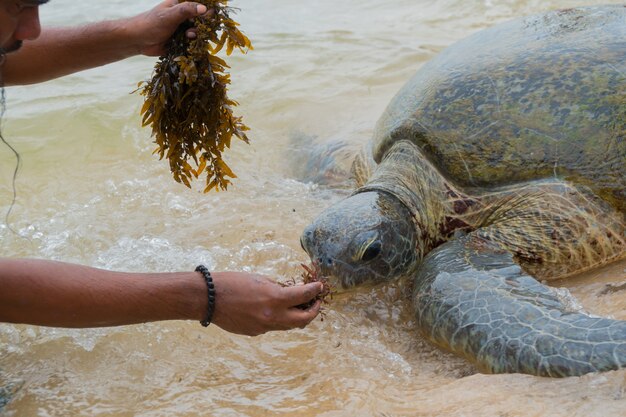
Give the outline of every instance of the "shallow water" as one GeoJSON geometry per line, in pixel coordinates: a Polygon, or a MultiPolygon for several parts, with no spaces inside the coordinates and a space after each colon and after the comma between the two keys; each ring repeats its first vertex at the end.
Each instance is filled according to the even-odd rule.
{"type": "MultiPolygon", "coordinates": [[[[417,68],[449,44],[480,29],[516,16],[600,1],[493,1],[360,0],[297,2],[287,0],[237,1],[238,19],[256,47],[248,56],[231,56],[233,79],[231,95],[241,103],[238,111],[252,129],[250,146],[237,142],[226,157],[239,177],[229,192],[205,195],[172,182],[166,163],[153,157],[149,131],[140,127],[141,96],[130,94],[137,82],[149,76],[154,60],[142,57],[36,86],[8,89],[4,133],[22,154],[23,163],[17,182],[18,199],[8,222],[24,239],[0,225],[3,256],[40,257],[127,271],[188,271],[201,262],[214,269],[250,270],[285,279],[299,274],[299,264],[308,260],[299,245],[299,233],[319,211],[346,195],[347,190],[304,181],[293,171],[292,155],[304,141],[361,143],[369,138],[377,118],[393,95],[417,68]]],[[[431,347],[416,334],[404,288],[397,284],[349,291],[335,298],[323,321],[317,320],[306,329],[247,338],[185,322],[157,323],[111,329],[67,330],[0,324],[0,384],[12,400],[0,411],[2,416],[266,416],[605,416],[626,414],[626,370],[557,380],[527,376],[480,374],[462,360],[431,347]]],[[[626,280],[626,263],[618,263],[557,285],[567,286],[589,312],[626,320],[626,291],[600,295],[605,285],[626,280]]],[[[43,24],[58,25],[124,16],[144,10],[155,1],[80,2],[57,0],[42,8],[43,24]]],[[[14,160],[7,148],[0,147],[0,214],[8,209],[14,160]]]]}

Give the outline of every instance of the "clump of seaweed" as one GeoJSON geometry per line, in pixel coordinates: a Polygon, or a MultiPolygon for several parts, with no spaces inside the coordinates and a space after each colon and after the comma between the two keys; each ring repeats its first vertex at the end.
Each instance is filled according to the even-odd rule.
{"type": "MultiPolygon", "coordinates": [[[[304,270],[301,274],[300,278],[301,280],[301,284],[306,284],[314,282],[320,282],[324,285],[322,291],[313,299],[306,303],[301,304],[295,307],[304,310],[306,310],[313,306],[317,300],[321,300],[323,304],[329,304],[332,299],[333,293],[333,287],[329,282],[327,277],[321,275],[319,267],[314,263],[310,267],[304,264],[300,264],[304,270]]],[[[291,280],[280,284],[284,286],[292,286],[298,284],[297,280],[292,278],[291,280]]],[[[322,307],[320,314],[322,322],[325,316],[324,310],[322,307]]]]}
{"type": "Polygon", "coordinates": [[[230,76],[227,72],[228,64],[216,54],[225,47],[227,56],[236,48],[245,53],[252,48],[251,41],[237,29],[239,24],[228,16],[234,9],[228,6],[228,0],[194,0],[215,11],[210,18],[197,18],[192,22],[180,26],[171,39],[167,54],[159,58],[151,80],[138,84],[145,101],[141,110],[143,126],[151,125],[159,157],[168,159],[174,180],[191,188],[191,181],[206,171],[206,186],[203,192],[225,190],[231,182],[226,178],[237,178],[222,158],[225,148],[229,148],[233,135],[245,142],[249,142],[245,132],[249,130],[240,117],[234,116],[231,109],[239,103],[227,97],[227,87],[230,83],[230,76]],[[192,26],[196,28],[196,39],[189,39],[185,32],[192,26]]]}

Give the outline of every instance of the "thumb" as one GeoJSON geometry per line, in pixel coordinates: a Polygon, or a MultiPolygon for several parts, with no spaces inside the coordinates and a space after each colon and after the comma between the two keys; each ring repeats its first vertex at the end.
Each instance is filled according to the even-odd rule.
{"type": "Polygon", "coordinates": [[[193,2],[182,2],[177,4],[169,9],[171,13],[177,17],[180,22],[189,19],[206,14],[209,11],[205,5],[193,2]]]}
{"type": "Polygon", "coordinates": [[[319,282],[309,283],[310,284],[292,286],[283,288],[285,299],[289,307],[292,307],[309,302],[314,298],[321,292],[323,287],[322,283],[319,282]]]}

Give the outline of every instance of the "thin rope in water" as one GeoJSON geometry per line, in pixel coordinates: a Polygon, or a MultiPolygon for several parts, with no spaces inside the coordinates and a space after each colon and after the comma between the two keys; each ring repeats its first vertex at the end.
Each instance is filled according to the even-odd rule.
{"type": "MultiPolygon", "coordinates": [[[[12,200],[9,208],[5,216],[5,224],[10,231],[19,236],[21,235],[9,225],[9,218],[17,199],[16,180],[21,164],[21,157],[14,147],[5,139],[2,133],[3,116],[4,116],[6,109],[6,99],[2,76],[2,71],[0,71],[0,140],[12,151],[16,158],[16,163],[12,180],[12,200]]],[[[4,63],[6,56],[4,51],[0,51],[0,69],[4,63]]]]}

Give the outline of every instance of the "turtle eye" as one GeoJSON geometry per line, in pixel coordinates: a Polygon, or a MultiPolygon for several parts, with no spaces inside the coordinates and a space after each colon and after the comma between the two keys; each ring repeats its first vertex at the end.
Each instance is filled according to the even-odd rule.
{"type": "Polygon", "coordinates": [[[377,257],[381,252],[381,246],[382,246],[380,241],[377,240],[370,243],[363,252],[361,258],[362,261],[366,262],[371,260],[377,257]]]}

